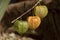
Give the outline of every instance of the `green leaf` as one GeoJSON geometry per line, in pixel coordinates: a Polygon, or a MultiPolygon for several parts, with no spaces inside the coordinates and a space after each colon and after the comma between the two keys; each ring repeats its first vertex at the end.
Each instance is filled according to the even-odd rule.
{"type": "Polygon", "coordinates": [[[10,1],[11,0],[0,0],[0,22],[5,12],[10,1]]]}

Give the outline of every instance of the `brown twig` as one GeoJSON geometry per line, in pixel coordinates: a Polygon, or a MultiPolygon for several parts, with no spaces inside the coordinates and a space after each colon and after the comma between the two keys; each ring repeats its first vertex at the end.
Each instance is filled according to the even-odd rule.
{"type": "Polygon", "coordinates": [[[29,12],[41,2],[39,1],[43,1],[41,0],[39,0],[34,6],[24,13],[12,21],[11,23],[13,23],[20,18],[29,12]]]}

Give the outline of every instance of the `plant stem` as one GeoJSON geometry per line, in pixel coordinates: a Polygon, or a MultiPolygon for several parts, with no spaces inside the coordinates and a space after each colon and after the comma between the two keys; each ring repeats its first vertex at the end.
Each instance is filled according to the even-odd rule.
{"type": "Polygon", "coordinates": [[[43,1],[41,0],[39,0],[34,6],[21,15],[12,21],[11,23],[13,23],[20,18],[29,12],[34,8],[41,2],[39,1],[43,1]]]}

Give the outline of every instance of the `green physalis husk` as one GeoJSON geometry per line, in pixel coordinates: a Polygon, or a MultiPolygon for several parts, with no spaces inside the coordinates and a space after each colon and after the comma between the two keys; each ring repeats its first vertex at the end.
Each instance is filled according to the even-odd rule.
{"type": "Polygon", "coordinates": [[[19,34],[23,34],[27,32],[29,26],[28,25],[27,21],[21,21],[17,20],[14,24],[15,25],[13,25],[15,29],[19,34]]]}
{"type": "Polygon", "coordinates": [[[48,9],[47,6],[43,5],[39,5],[41,6],[36,6],[34,9],[34,11],[35,15],[40,17],[41,18],[45,18],[46,17],[48,13],[48,9]]]}

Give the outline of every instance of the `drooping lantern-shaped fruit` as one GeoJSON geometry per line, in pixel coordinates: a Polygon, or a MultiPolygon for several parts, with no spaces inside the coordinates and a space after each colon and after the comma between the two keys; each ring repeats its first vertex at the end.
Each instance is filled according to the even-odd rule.
{"type": "Polygon", "coordinates": [[[23,34],[26,33],[29,27],[27,21],[21,21],[17,20],[14,24],[15,25],[13,25],[15,29],[19,34],[23,34]]]}
{"type": "Polygon", "coordinates": [[[39,18],[43,18],[47,16],[48,12],[48,8],[46,6],[42,5],[40,6],[36,6],[34,9],[34,11],[35,15],[41,17],[39,18]]]}
{"type": "Polygon", "coordinates": [[[28,19],[29,28],[34,30],[38,28],[41,23],[41,20],[39,16],[29,16],[28,19]]]}

